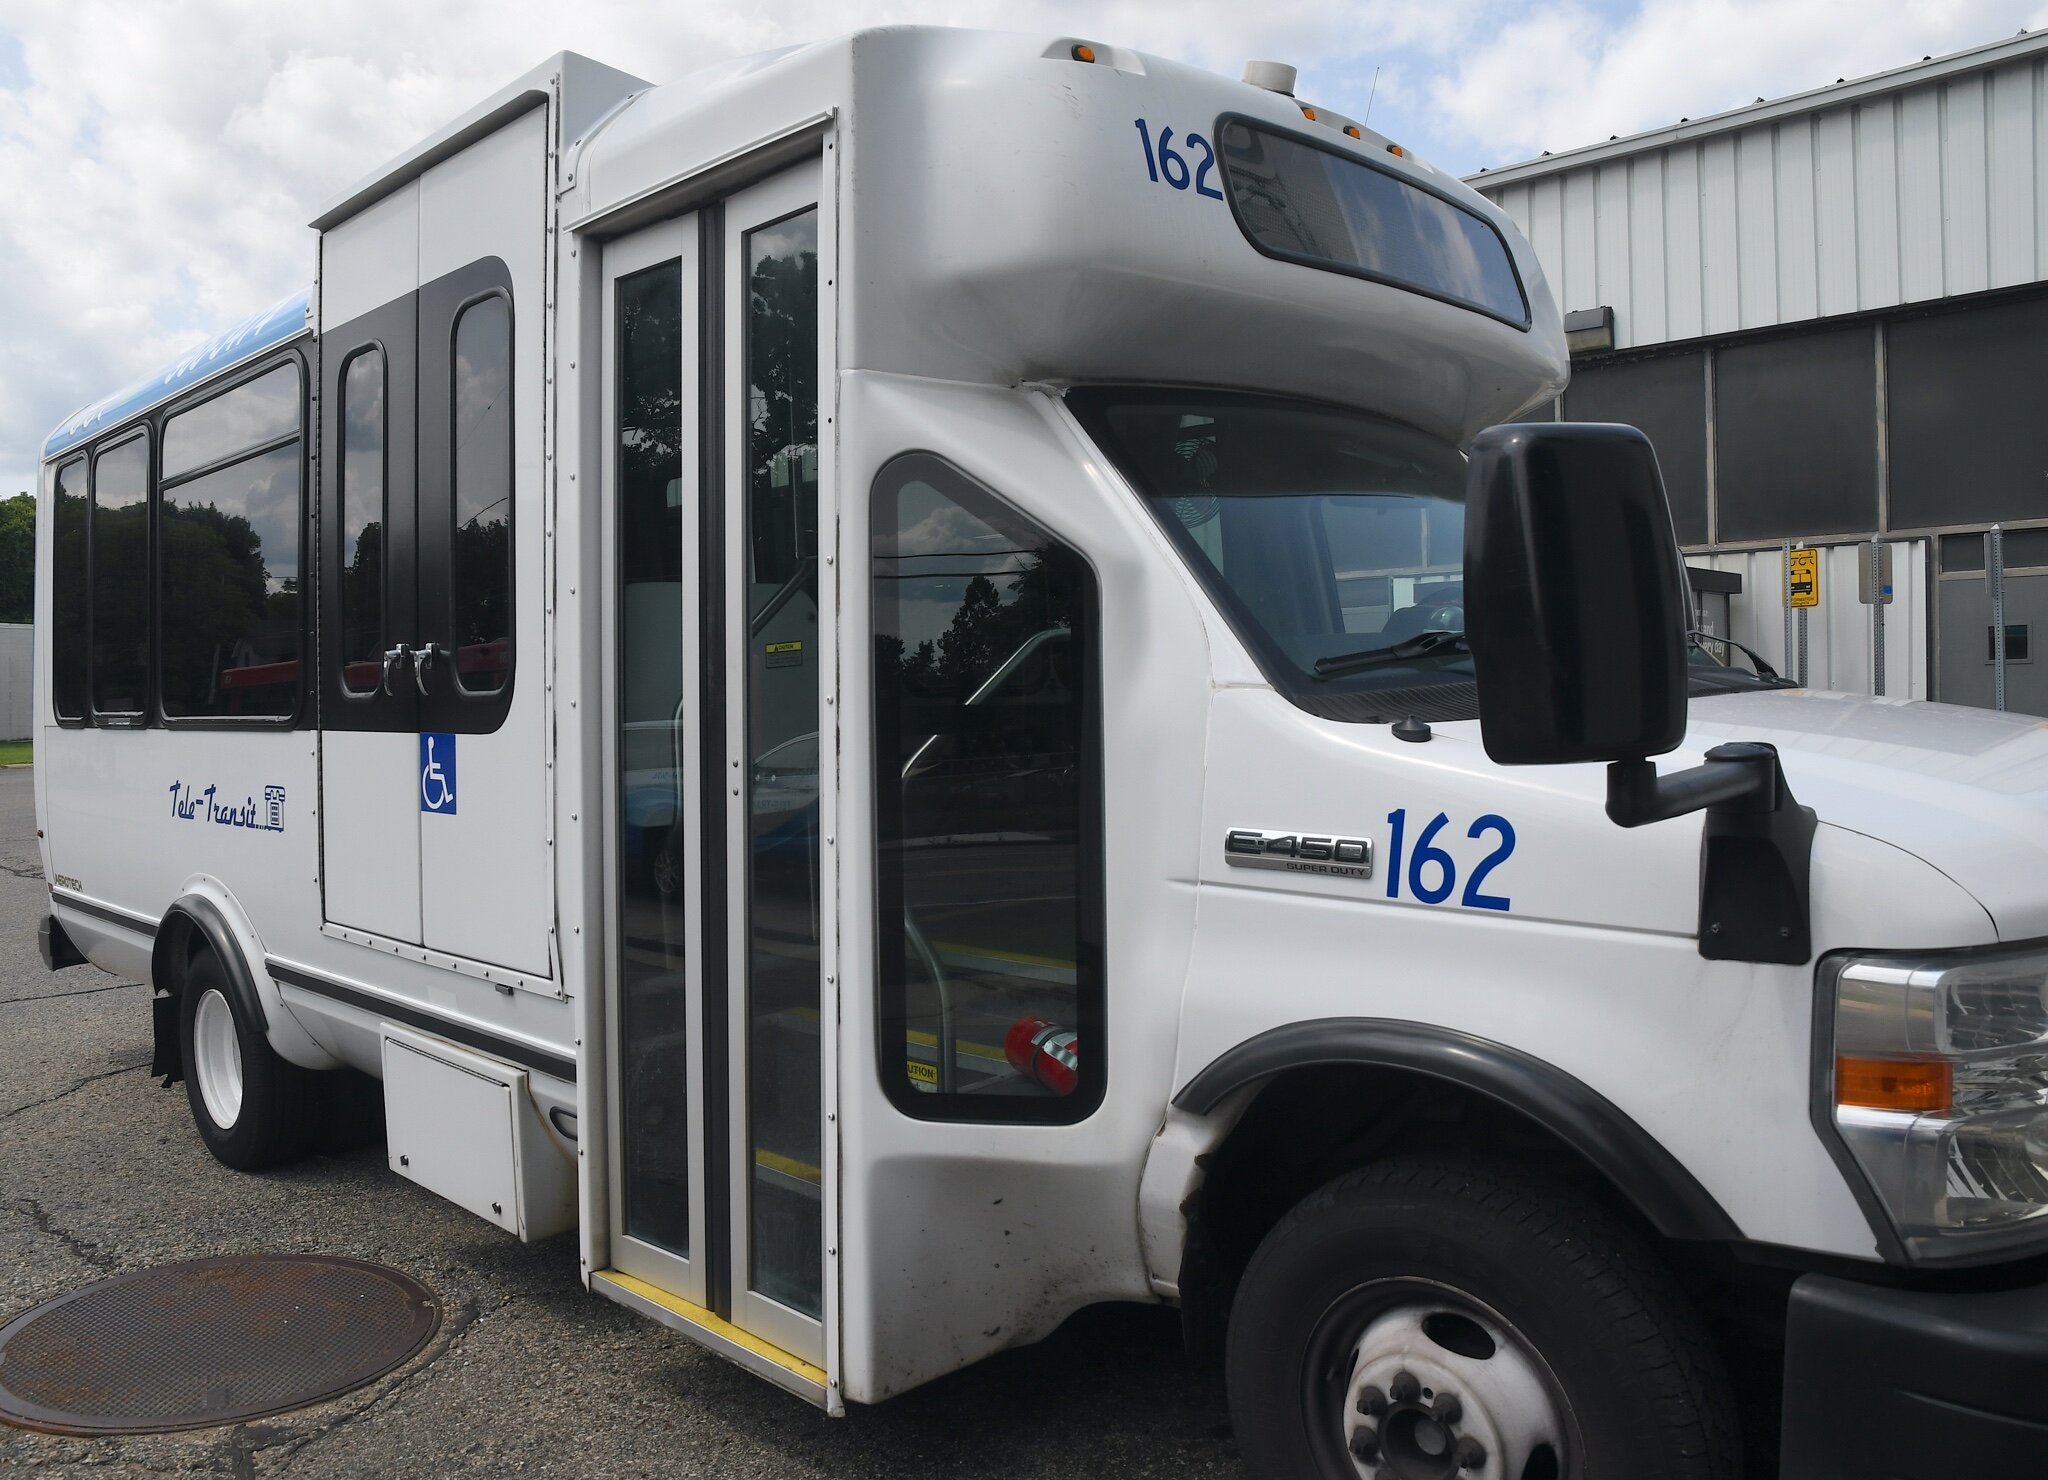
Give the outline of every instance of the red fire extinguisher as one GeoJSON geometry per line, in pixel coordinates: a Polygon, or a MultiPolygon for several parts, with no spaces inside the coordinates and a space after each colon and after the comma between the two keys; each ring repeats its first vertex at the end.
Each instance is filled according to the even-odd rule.
{"type": "Polygon", "coordinates": [[[1005,1034],[1005,1054],[1008,1061],[1019,1074],[1035,1080],[1055,1094],[1064,1096],[1073,1092],[1078,1082],[1078,1064],[1077,1033],[1037,1017],[1026,1017],[1017,1021],[1005,1034]]]}

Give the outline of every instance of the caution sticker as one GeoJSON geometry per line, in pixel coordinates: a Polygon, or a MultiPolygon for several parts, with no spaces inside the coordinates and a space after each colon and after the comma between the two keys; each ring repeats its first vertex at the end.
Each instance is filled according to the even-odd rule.
{"type": "Polygon", "coordinates": [[[909,1078],[914,1082],[921,1085],[936,1087],[938,1082],[938,1073],[936,1065],[924,1063],[916,1060],[908,1060],[907,1067],[909,1078]]]}
{"type": "Polygon", "coordinates": [[[799,641],[767,643],[764,648],[766,668],[801,666],[803,661],[803,643],[799,641]]]}
{"type": "Polygon", "coordinates": [[[1787,569],[1787,588],[1789,595],[1789,605],[1794,608],[1816,608],[1819,604],[1820,578],[1819,551],[1811,549],[1795,549],[1790,551],[1787,569]]]}

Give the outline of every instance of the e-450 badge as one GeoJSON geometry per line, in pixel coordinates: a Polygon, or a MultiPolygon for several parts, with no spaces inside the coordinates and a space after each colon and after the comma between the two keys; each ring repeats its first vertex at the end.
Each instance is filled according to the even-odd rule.
{"type": "Polygon", "coordinates": [[[1373,877],[1373,851],[1370,839],[1252,829],[1230,829],[1225,836],[1225,861],[1236,866],[1270,868],[1364,880],[1373,877]]]}

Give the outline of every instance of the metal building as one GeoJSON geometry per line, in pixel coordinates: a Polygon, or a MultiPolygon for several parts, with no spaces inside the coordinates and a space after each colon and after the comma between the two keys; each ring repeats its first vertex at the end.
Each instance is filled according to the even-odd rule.
{"type": "Polygon", "coordinates": [[[1527,232],[1564,309],[1574,345],[1574,379],[1552,416],[1638,424],[1655,443],[1691,563],[1740,574],[1744,590],[1729,603],[1729,634],[1817,686],[1989,705],[2048,714],[2048,666],[2033,649],[2048,633],[2048,30],[1880,74],[1470,176],[1527,232]],[[1818,605],[1787,611],[1786,544],[1819,549],[1818,605]],[[1878,558],[1890,562],[1890,605],[1858,599],[1886,585],[1878,558]],[[1993,610],[2003,596],[2003,662],[1993,610]]]}

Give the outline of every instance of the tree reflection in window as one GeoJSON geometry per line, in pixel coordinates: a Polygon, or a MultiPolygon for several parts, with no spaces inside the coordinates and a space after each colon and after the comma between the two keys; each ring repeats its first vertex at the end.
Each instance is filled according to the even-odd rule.
{"type": "Polygon", "coordinates": [[[511,675],[512,430],[511,413],[511,317],[508,299],[493,295],[463,309],[455,326],[454,357],[452,643],[459,686],[469,693],[493,693],[506,687],[511,675]]]}

